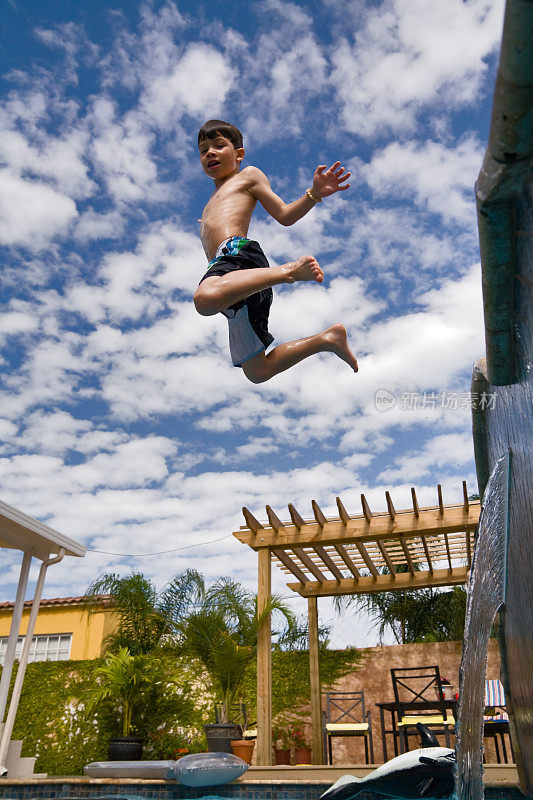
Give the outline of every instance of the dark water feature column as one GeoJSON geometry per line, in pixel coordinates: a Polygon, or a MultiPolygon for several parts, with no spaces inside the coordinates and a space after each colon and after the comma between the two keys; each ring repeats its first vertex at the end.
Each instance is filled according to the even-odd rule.
{"type": "Polygon", "coordinates": [[[483,796],[483,771],[482,762],[484,694],[489,638],[496,613],[505,599],[510,457],[507,453],[498,460],[490,477],[484,496],[468,593],[467,611],[460,678],[460,699],[458,719],[456,793],[458,800],[481,800],[483,796]]]}

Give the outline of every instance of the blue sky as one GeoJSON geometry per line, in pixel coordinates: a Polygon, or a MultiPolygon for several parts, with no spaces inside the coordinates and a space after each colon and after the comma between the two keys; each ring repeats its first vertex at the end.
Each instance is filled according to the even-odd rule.
{"type": "MultiPolygon", "coordinates": [[[[260,519],[268,502],[283,519],[288,501],[309,516],[312,498],[333,514],[337,494],[351,513],[360,513],[359,496],[364,491],[374,509],[383,511],[388,488],[397,508],[408,507],[413,484],[422,504],[434,504],[439,481],[447,504],[460,499],[463,478],[476,491],[468,400],[472,362],[484,354],[480,271],[473,187],[485,150],[503,14],[502,0],[415,0],[291,2],[46,2],[1,0],[0,215],[0,299],[0,498],[91,547],[85,559],[51,569],[45,596],[76,595],[101,571],[141,569],[161,585],[183,567],[195,567],[211,578],[227,573],[256,589],[256,557],[228,534],[241,524],[240,507],[246,504],[260,519]],[[351,190],[327,199],[291,228],[283,228],[258,208],[250,230],[274,265],[311,252],[326,271],[326,284],[276,288],[270,326],[278,344],[343,321],[361,365],[358,376],[332,355],[318,355],[266,384],[252,386],[229,361],[225,319],[197,316],[190,298],[206,267],[196,222],[212,190],[197,158],[196,131],[211,116],[230,120],[244,132],[247,163],[260,167],[287,202],[303,194],[317,165],[340,159],[352,171],[351,190]],[[173,548],[189,548],[160,556],[130,558],[94,552],[149,553],[173,548]],[[375,399],[393,396],[385,411],[375,399]]],[[[373,644],[367,623],[345,619],[335,623],[334,643],[373,644]]],[[[1,599],[12,599],[18,567],[16,554],[4,556],[1,599]]],[[[283,592],[284,575],[274,570],[274,587],[283,592]]],[[[333,619],[328,603],[323,603],[323,620],[333,619]]]]}

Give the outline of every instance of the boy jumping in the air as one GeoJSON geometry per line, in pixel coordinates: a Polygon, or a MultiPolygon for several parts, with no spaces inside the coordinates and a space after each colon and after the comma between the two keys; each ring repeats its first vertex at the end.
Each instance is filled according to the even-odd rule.
{"type": "Polygon", "coordinates": [[[323,282],[323,272],[313,256],[303,256],[294,262],[271,268],[258,243],[246,238],[252,214],[258,200],[272,217],[285,226],[293,225],[325,197],[350,187],[345,183],[351,175],[337,161],[328,169],[321,164],[315,172],[312,185],[303,196],[287,205],[274,193],[266,176],[257,167],[249,166],[240,171],[240,166],[245,154],[241,132],[236,127],[220,120],[209,120],[200,129],[198,137],[201,164],[206,174],[214,180],[215,189],[203,211],[200,233],[209,266],[194,295],[195,307],[200,314],[208,316],[221,312],[228,318],[231,357],[234,365],[241,367],[246,377],[254,383],[264,382],[313,354],[327,351],[335,353],[356,372],[358,368],[356,359],[349,347],[344,326],[337,324],[318,334],[278,346],[266,355],[264,350],[274,341],[267,328],[269,310],[272,300],[272,285],[302,281],[323,282]]]}

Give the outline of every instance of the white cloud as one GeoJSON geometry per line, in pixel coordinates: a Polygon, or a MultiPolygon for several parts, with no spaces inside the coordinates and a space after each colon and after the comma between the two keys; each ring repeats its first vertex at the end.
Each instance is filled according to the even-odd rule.
{"type": "Polygon", "coordinates": [[[379,478],[383,483],[398,481],[408,475],[410,481],[418,481],[428,476],[434,468],[444,469],[461,472],[463,465],[471,462],[473,455],[473,445],[470,433],[463,434],[446,434],[434,436],[419,452],[409,452],[394,459],[394,466],[381,472],[379,478]]]}
{"type": "MultiPolygon", "coordinates": [[[[332,54],[333,71],[331,78],[340,102],[343,121],[349,131],[366,138],[381,136],[390,132],[410,133],[414,130],[417,115],[432,102],[456,106],[471,102],[477,97],[487,67],[484,59],[495,50],[501,35],[504,2],[485,0],[434,0],[429,4],[423,0],[391,0],[366,9],[363,13],[361,26],[354,34],[353,42],[347,37],[342,38],[332,54]]],[[[353,19],[358,23],[361,18],[361,6],[354,3],[349,6],[353,19]]],[[[351,23],[343,3],[345,22],[351,23]]]]}
{"type": "Polygon", "coordinates": [[[140,102],[140,108],[151,118],[163,127],[174,126],[177,120],[185,113],[195,116],[203,116],[216,117],[236,77],[236,71],[229,64],[226,58],[212,46],[198,43],[189,45],[177,63],[169,65],[170,70],[167,74],[159,75],[148,85],[140,102]]]}
{"type": "Polygon", "coordinates": [[[129,203],[145,200],[149,202],[162,199],[162,190],[157,181],[157,167],[150,153],[153,143],[153,134],[145,127],[134,113],[129,113],[119,117],[115,103],[109,98],[102,96],[95,98],[91,114],[91,123],[95,133],[90,146],[91,157],[100,177],[112,198],[129,203]]]}
{"type": "Polygon", "coordinates": [[[394,142],[374,154],[370,163],[361,167],[361,173],[374,192],[383,195],[412,198],[417,205],[423,209],[440,215],[446,223],[454,222],[471,229],[475,224],[475,207],[473,186],[483,160],[483,149],[479,142],[468,139],[461,142],[453,149],[436,142],[427,141],[423,144],[394,142]]]}
{"type": "Polygon", "coordinates": [[[0,243],[8,245],[20,245],[32,250],[42,248],[57,236],[65,234],[78,213],[74,201],[70,198],[37,180],[23,180],[5,169],[0,172],[0,243]]]}

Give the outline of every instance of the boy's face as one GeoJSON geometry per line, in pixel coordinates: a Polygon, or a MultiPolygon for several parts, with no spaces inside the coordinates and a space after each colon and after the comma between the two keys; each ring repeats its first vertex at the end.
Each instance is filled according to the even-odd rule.
{"type": "Polygon", "coordinates": [[[205,173],[214,180],[222,180],[237,172],[241,162],[244,157],[244,148],[235,149],[233,145],[228,139],[221,135],[217,134],[214,139],[205,139],[200,141],[199,145],[199,149],[201,164],[205,173]]]}

